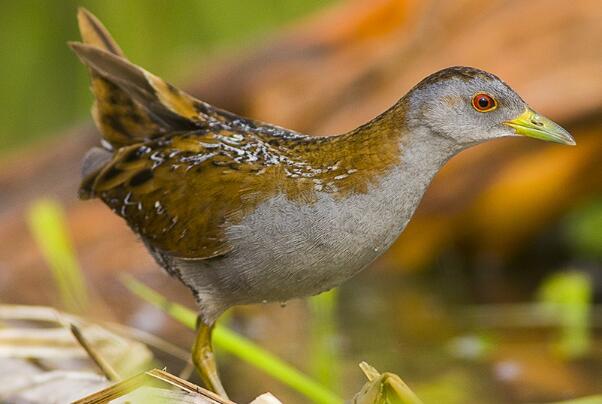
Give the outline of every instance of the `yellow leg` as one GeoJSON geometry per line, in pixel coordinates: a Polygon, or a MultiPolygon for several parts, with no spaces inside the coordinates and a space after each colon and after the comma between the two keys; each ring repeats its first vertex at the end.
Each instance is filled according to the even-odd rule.
{"type": "Polygon", "coordinates": [[[213,329],[213,325],[209,326],[204,323],[199,316],[197,324],[197,334],[192,353],[193,362],[200,376],[207,388],[218,394],[224,398],[228,397],[223,387],[217,371],[217,367],[212,347],[211,338],[213,329]]]}

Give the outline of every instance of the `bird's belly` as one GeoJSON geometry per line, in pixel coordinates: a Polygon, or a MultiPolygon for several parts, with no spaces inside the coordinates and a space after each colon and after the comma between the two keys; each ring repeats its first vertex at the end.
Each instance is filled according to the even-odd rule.
{"type": "Polygon", "coordinates": [[[386,241],[383,227],[359,215],[359,211],[351,209],[332,199],[319,200],[315,205],[301,205],[290,201],[283,197],[276,197],[240,223],[229,228],[228,237],[234,250],[225,261],[223,271],[228,271],[239,286],[245,288],[248,293],[240,297],[242,303],[265,301],[277,301],[320,293],[338,285],[358,272],[378,256],[386,241]]]}
{"type": "Polygon", "coordinates": [[[413,207],[400,217],[403,206],[399,206],[393,211],[388,204],[381,204],[365,195],[353,196],[340,201],[326,194],[313,204],[300,204],[289,200],[282,196],[275,197],[261,205],[239,223],[229,225],[226,233],[232,250],[224,256],[204,262],[190,274],[196,290],[220,300],[224,306],[272,301],[285,301],[293,298],[316,294],[337,286],[364,268],[390,246],[407,222],[413,211],[413,207]]]}

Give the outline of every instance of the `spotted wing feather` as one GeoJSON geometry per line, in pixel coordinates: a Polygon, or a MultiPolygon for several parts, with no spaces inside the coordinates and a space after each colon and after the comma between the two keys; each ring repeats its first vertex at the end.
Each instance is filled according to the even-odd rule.
{"type": "Polygon", "coordinates": [[[118,214],[155,250],[173,257],[192,259],[208,258],[223,254],[231,249],[224,236],[224,225],[227,221],[236,223],[249,212],[244,209],[250,209],[272,194],[285,176],[282,166],[267,164],[268,159],[274,159],[274,149],[261,155],[257,150],[266,145],[253,136],[244,137],[240,134],[223,130],[216,131],[210,130],[182,133],[121,148],[89,185],[90,192],[101,199],[118,214]],[[241,161],[243,150],[252,150],[254,157],[241,161]]]}

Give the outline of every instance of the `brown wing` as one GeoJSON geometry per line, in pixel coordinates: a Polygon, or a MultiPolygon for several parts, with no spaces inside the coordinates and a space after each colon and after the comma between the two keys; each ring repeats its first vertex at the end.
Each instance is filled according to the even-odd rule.
{"type": "Polygon", "coordinates": [[[266,164],[266,157],[272,159],[273,155],[257,153],[259,148],[265,150],[267,146],[256,139],[249,140],[240,134],[221,130],[177,134],[170,137],[124,147],[117,152],[111,162],[102,169],[91,186],[94,196],[98,196],[130,225],[152,247],[176,257],[187,258],[208,258],[223,254],[231,249],[224,238],[223,225],[226,221],[237,222],[262,201],[277,192],[279,185],[284,183],[284,172],[281,166],[266,164]],[[252,149],[255,157],[241,160],[242,154],[252,149]]]}
{"type": "Polygon", "coordinates": [[[92,87],[96,100],[93,114],[104,139],[110,144],[109,151],[94,147],[84,160],[84,178],[80,187],[81,198],[100,197],[154,248],[177,257],[190,258],[206,258],[222,254],[229,249],[223,234],[223,224],[228,220],[237,221],[258,203],[273,194],[283,182],[285,168],[276,164],[280,156],[266,144],[301,137],[297,133],[243,118],[198,100],[127,60],[101,23],[91,14],[81,8],[78,16],[83,43],[70,43],[71,47],[91,71],[92,87]],[[254,175],[261,170],[263,175],[254,175]]]}

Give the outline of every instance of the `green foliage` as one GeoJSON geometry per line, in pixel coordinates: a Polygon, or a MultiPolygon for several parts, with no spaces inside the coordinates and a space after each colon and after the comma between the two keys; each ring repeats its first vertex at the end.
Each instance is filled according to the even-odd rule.
{"type": "Polygon", "coordinates": [[[63,211],[60,205],[55,201],[47,199],[41,199],[32,204],[28,213],[28,222],[30,230],[47,263],[51,268],[63,306],[70,311],[81,312],[85,311],[89,301],[85,282],[80,270],[69,236],[63,211]]]}
{"type": "Polygon", "coordinates": [[[339,349],[337,327],[336,310],[338,297],[337,288],[313,297],[308,300],[311,315],[310,324],[311,339],[310,346],[310,359],[312,371],[312,375],[317,378],[320,383],[326,386],[333,391],[339,391],[341,378],[341,364],[339,356],[339,349]]]}
{"type": "Polygon", "coordinates": [[[364,373],[368,380],[359,393],[354,397],[353,404],[421,404],[423,403],[409,387],[403,381],[399,376],[388,372],[381,373],[365,362],[361,362],[359,366],[364,373]]]}
{"type": "Polygon", "coordinates": [[[567,222],[567,230],[568,240],[577,254],[585,258],[589,258],[602,260],[602,199],[598,198],[576,208],[569,216],[567,222]]]}
{"type": "MultiPolygon", "coordinates": [[[[460,369],[452,369],[426,382],[416,386],[414,390],[424,403],[440,403],[451,404],[476,403],[481,401],[475,399],[477,395],[473,388],[474,384],[471,376],[460,369]]],[[[489,402],[484,399],[483,402],[489,402]]]]}
{"type": "Polygon", "coordinates": [[[234,45],[243,49],[257,45],[257,39],[276,27],[328,3],[320,0],[252,0],[248,1],[230,0],[211,1],[183,0],[175,2],[156,0],[105,1],[101,0],[25,0],[0,3],[0,46],[4,55],[0,64],[0,86],[4,95],[0,98],[0,149],[26,142],[45,134],[49,134],[78,120],[87,119],[91,98],[88,92],[87,72],[66,45],[66,41],[79,39],[75,12],[78,6],[84,6],[97,15],[107,26],[132,60],[165,77],[170,81],[192,74],[195,65],[190,62],[201,61],[216,49],[234,45]]]}
{"type": "Polygon", "coordinates": [[[553,312],[560,324],[560,335],[556,346],[560,354],[569,358],[579,357],[587,353],[590,345],[590,329],[589,325],[591,308],[593,301],[593,286],[590,278],[583,273],[576,271],[569,271],[554,274],[547,278],[541,286],[539,292],[539,300],[553,312]]]}

